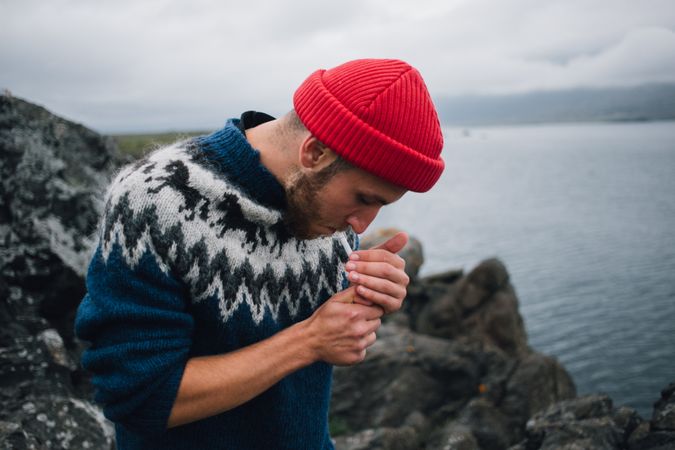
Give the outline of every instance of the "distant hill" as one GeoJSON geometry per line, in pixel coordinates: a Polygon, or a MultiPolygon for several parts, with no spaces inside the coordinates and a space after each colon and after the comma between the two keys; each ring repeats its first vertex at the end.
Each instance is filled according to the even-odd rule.
{"type": "Polygon", "coordinates": [[[541,91],[519,94],[484,96],[461,96],[441,98],[437,103],[441,123],[448,125],[479,125],[558,122],[613,121],[634,121],[675,120],[675,84],[651,84],[634,87],[591,89],[574,89],[554,91],[541,91]]]}

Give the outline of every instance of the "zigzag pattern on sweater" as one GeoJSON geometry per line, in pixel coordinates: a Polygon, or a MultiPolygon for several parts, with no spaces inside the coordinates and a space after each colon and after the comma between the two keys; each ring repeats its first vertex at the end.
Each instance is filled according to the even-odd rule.
{"type": "MultiPolygon", "coordinates": [[[[336,240],[330,237],[306,241],[297,240],[288,233],[282,220],[281,212],[264,206],[248,197],[222,175],[214,171],[191,149],[180,143],[158,151],[120,173],[109,190],[101,238],[101,247],[104,260],[108,258],[115,242],[121,246],[126,263],[133,269],[145,252],[151,252],[162,271],[185,282],[189,286],[194,302],[216,296],[223,322],[227,320],[239,307],[248,307],[255,322],[259,324],[267,312],[277,319],[283,306],[293,318],[304,301],[315,308],[322,290],[332,294],[340,290],[344,281],[344,253],[336,240]]],[[[349,238],[353,245],[355,238],[352,234],[349,238]]]]}

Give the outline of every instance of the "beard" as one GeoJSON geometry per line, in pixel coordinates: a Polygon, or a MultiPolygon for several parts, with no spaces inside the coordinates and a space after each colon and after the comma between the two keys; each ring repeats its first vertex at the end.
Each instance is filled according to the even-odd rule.
{"type": "Polygon", "coordinates": [[[317,198],[317,194],[325,185],[328,180],[332,177],[328,174],[320,172],[312,175],[306,175],[298,170],[293,176],[289,184],[286,189],[287,208],[283,217],[284,222],[289,231],[295,238],[303,240],[315,239],[323,235],[311,229],[323,222],[323,210],[322,206],[317,198]]]}

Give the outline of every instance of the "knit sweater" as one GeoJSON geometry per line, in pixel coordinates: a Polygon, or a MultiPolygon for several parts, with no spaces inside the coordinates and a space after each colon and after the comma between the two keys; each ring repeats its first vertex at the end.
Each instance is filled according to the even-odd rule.
{"type": "MultiPolygon", "coordinates": [[[[97,247],[87,274],[87,293],[78,310],[75,333],[92,345],[82,356],[82,365],[93,374],[97,401],[103,405],[105,415],[115,423],[119,449],[183,448],[236,449],[332,449],[327,423],[332,366],[319,361],[288,376],[257,397],[232,410],[205,419],[169,429],[165,428],[188,359],[197,356],[221,354],[253,344],[309,317],[317,307],[347,284],[344,267],[347,257],[334,236],[310,240],[297,240],[289,233],[282,219],[285,197],[282,186],[260,163],[259,153],[248,144],[236,118],[216,133],[163,148],[120,172],[109,189],[97,247]]],[[[357,237],[350,232],[348,238],[354,247],[357,237]]]]}

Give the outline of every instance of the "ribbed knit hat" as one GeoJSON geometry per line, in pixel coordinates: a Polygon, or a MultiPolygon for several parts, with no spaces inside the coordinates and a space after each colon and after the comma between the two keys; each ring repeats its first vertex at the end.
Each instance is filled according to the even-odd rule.
{"type": "Polygon", "coordinates": [[[440,156],[443,145],[443,139],[437,114],[425,84],[419,72],[408,64],[399,60],[377,59],[365,59],[348,62],[329,70],[319,70],[310,75],[297,90],[294,95],[294,107],[300,119],[309,131],[323,143],[349,162],[390,182],[416,192],[426,192],[436,183],[444,168],[444,163],[440,156]]]}

